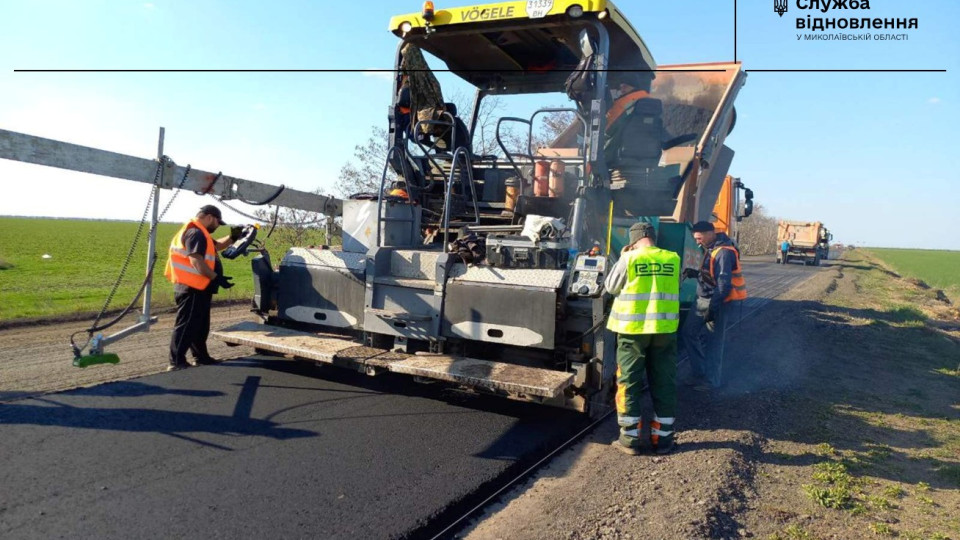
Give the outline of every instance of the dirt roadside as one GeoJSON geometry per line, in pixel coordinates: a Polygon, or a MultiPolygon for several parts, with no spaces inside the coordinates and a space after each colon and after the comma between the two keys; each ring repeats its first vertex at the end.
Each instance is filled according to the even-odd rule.
{"type": "MultiPolygon", "coordinates": [[[[157,373],[165,369],[168,355],[168,346],[174,320],[173,314],[166,314],[146,333],[134,335],[108,347],[108,351],[118,353],[121,360],[120,364],[95,366],[84,369],[73,367],[69,338],[71,334],[89,327],[91,321],[13,328],[0,330],[0,402],[45,393],[127,379],[157,373]]],[[[248,303],[215,307],[211,312],[211,328],[217,329],[242,321],[252,319],[248,303]]],[[[212,338],[208,343],[211,355],[219,360],[252,354],[252,349],[244,347],[231,348],[212,338]]],[[[136,317],[131,316],[117,325],[112,332],[136,323],[136,317]]],[[[87,336],[84,332],[76,337],[81,341],[87,336]]]]}
{"type": "Polygon", "coordinates": [[[626,456],[609,446],[618,433],[613,419],[501,499],[457,536],[470,539],[707,538],[751,538],[788,539],[890,537],[925,539],[960,538],[960,377],[960,321],[951,318],[951,307],[871,261],[852,254],[767,305],[759,315],[744,322],[727,344],[728,386],[713,396],[682,390],[678,419],[680,450],[669,457],[626,456]]]}

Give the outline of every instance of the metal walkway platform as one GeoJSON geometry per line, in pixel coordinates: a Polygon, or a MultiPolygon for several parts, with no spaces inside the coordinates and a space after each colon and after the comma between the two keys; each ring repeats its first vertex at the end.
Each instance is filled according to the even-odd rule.
{"type": "Polygon", "coordinates": [[[243,322],[212,333],[214,337],[229,344],[244,345],[308,360],[365,371],[378,368],[392,372],[452,382],[471,387],[549,399],[558,397],[573,381],[574,374],[564,372],[469,358],[433,355],[419,356],[362,346],[351,340],[340,336],[315,334],[249,322],[243,322]]]}

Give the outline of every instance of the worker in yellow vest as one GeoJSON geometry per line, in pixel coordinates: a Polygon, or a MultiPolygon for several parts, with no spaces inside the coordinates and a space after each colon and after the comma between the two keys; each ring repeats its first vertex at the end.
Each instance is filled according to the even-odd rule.
{"type": "Polygon", "coordinates": [[[189,348],[195,359],[195,365],[215,363],[207,350],[206,341],[209,334],[212,297],[221,288],[228,289],[232,287],[231,278],[225,276],[217,252],[225,249],[242,236],[242,227],[232,227],[230,235],[214,240],[211,234],[224,224],[220,209],[212,205],[206,205],[201,208],[195,218],[181,227],[172,240],[165,272],[166,278],[173,283],[177,310],[176,320],[171,340],[168,372],[187,367],[186,353],[189,348]]]}
{"type": "Polygon", "coordinates": [[[723,362],[725,333],[747,293],[741,266],[739,249],[725,233],[716,233],[713,223],[702,221],[693,224],[693,235],[696,242],[705,251],[700,269],[685,271],[685,277],[698,277],[698,284],[696,305],[687,316],[682,333],[684,346],[690,359],[691,375],[684,383],[699,391],[708,391],[719,388],[723,382],[723,362]]]}
{"type": "Polygon", "coordinates": [[[605,280],[605,289],[615,297],[606,328],[617,333],[617,382],[616,403],[620,433],[616,446],[625,453],[635,455],[640,452],[642,423],[641,405],[644,373],[647,377],[655,414],[650,426],[650,443],[657,455],[672,452],[675,444],[674,425],[676,408],[677,332],[679,321],[679,295],[682,260],[675,252],[658,248],[655,244],[655,230],[650,223],[636,223],[629,229],[630,244],[625,249],[605,280]]]}

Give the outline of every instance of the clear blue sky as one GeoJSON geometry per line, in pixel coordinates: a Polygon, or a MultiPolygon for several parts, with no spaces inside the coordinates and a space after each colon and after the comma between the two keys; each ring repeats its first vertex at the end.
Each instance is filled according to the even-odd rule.
{"type": "MultiPolygon", "coordinates": [[[[420,1],[368,1],[364,2],[215,0],[89,1],[3,1],[0,36],[0,128],[8,129],[149,158],[155,157],[158,126],[167,128],[166,154],[181,164],[301,189],[331,189],[340,168],[375,125],[383,125],[391,87],[383,76],[358,73],[262,74],[192,74],[14,73],[13,69],[146,68],[342,68],[391,68],[397,39],[385,29],[390,15],[419,10],[420,1]]],[[[955,132],[960,116],[960,41],[953,25],[960,19],[960,4],[954,0],[873,0],[869,12],[831,11],[826,16],[917,17],[920,24],[907,41],[869,42],[797,41],[794,19],[802,14],[793,0],[783,19],[774,14],[771,0],[739,0],[738,56],[746,69],[937,68],[948,73],[751,73],[737,103],[740,119],[728,143],[737,153],[731,172],[755,190],[758,201],[779,217],[824,220],[842,243],[960,249],[960,237],[954,232],[960,199],[955,132]]],[[[144,185],[0,160],[0,215],[43,215],[139,219],[149,189],[144,185]]],[[[661,64],[732,60],[733,56],[733,0],[625,1],[619,3],[661,64]]],[[[168,216],[176,220],[189,217],[202,202],[193,194],[183,194],[168,216]]]]}

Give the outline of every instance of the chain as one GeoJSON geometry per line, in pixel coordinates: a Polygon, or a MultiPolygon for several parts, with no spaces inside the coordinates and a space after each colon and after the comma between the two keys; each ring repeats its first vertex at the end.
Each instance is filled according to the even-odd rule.
{"type": "MultiPolygon", "coordinates": [[[[109,294],[101,310],[98,314],[92,326],[86,330],[88,337],[86,344],[82,347],[77,347],[73,339],[76,333],[69,338],[76,354],[90,343],[94,333],[108,328],[124,318],[132,309],[144,291],[147,281],[152,279],[153,271],[157,258],[154,252],[151,264],[147,271],[146,276],[135,298],[115,319],[104,325],[99,324],[109,307],[123,279],[141,238],[143,230],[151,204],[155,203],[156,189],[152,189],[138,227],[137,233],[121,268],[120,273],[109,294]]],[[[184,174],[173,195],[159,215],[156,224],[152,224],[148,233],[152,234],[162,218],[167,212],[185,184],[192,166],[187,164],[184,174]]],[[[169,157],[163,155],[158,163],[153,184],[154,188],[159,187],[163,169],[169,157]]]]}
{"type": "MultiPolygon", "coordinates": [[[[108,309],[121,283],[138,245],[141,238],[144,225],[155,196],[155,190],[151,190],[133,241],[121,268],[120,273],[111,290],[102,308],[98,314],[92,327],[96,327],[108,309]]],[[[154,185],[159,185],[165,161],[163,157],[157,165],[154,181],[154,185]]]]}

